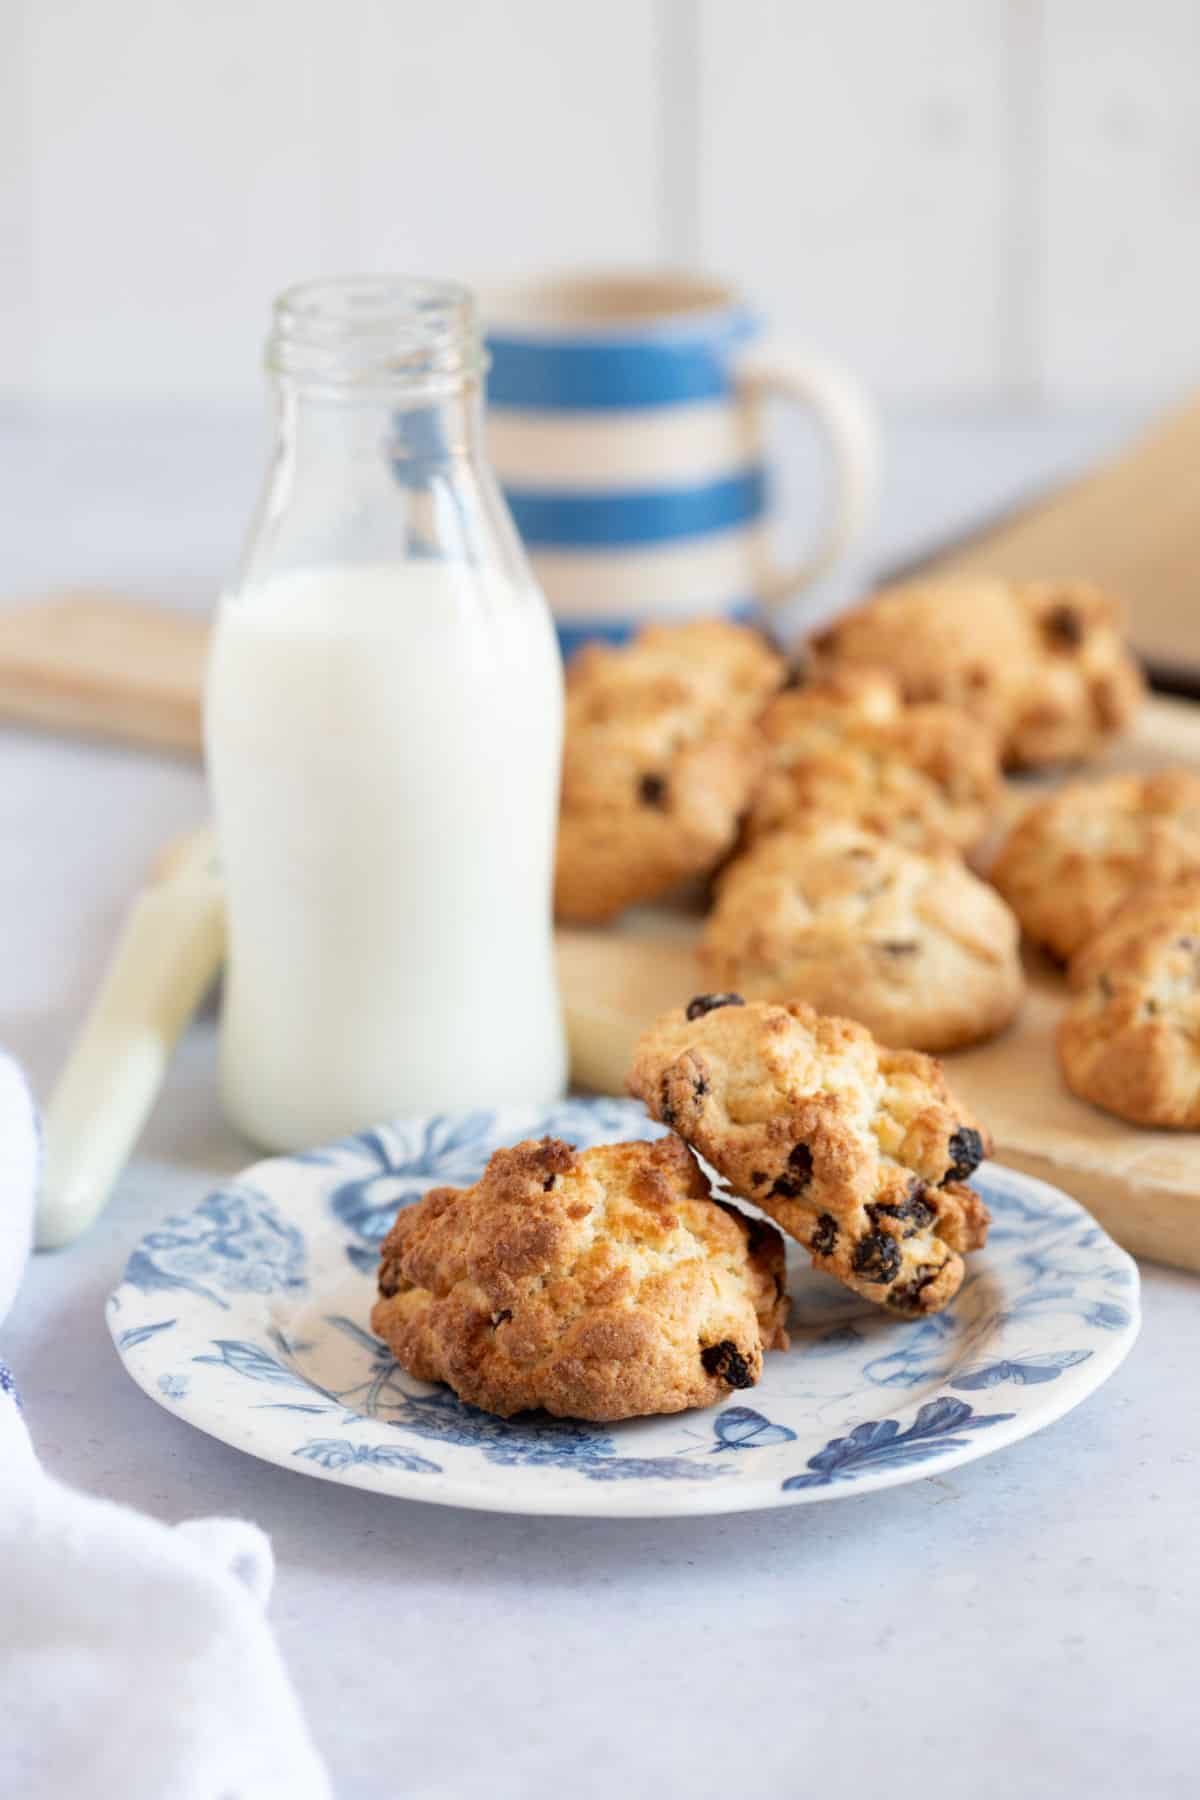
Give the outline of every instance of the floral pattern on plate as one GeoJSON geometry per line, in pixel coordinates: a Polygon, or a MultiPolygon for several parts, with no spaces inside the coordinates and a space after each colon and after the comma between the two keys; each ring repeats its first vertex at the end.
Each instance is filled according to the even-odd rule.
{"type": "Polygon", "coordinates": [[[482,1111],[386,1125],[327,1148],[260,1163],[186,1215],[171,1217],[138,1244],[108,1308],[113,1340],[131,1375],[156,1402],[208,1433],[272,1462],[324,1479],[400,1496],[498,1511],[645,1516],[732,1511],[821,1500],[920,1479],[1010,1444],[1058,1418],[1103,1382],[1132,1346],[1138,1327],[1137,1268],[1074,1200],[1041,1182],[989,1164],[977,1177],[995,1218],[988,1248],[974,1258],[954,1305],[932,1319],[899,1321],[811,1273],[798,1246],[790,1256],[793,1349],[771,1354],[754,1395],[710,1410],[601,1426],[531,1414],[503,1421],[404,1375],[368,1328],[378,1248],[397,1210],[439,1183],[471,1183],[498,1145],[550,1133],[579,1145],[662,1134],[633,1102],[572,1100],[553,1108],[482,1111]]]}

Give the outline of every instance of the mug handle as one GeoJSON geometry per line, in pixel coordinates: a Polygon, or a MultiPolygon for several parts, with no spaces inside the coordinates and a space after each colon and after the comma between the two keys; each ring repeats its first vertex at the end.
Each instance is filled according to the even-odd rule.
{"type": "Polygon", "coordinates": [[[816,546],[797,563],[768,567],[759,583],[760,596],[768,610],[778,609],[845,555],[869,525],[875,507],[880,463],[880,435],[875,412],[862,386],[840,366],[805,354],[784,342],[769,340],[740,353],[733,372],[739,390],[757,403],[769,398],[783,398],[814,414],[834,463],[831,500],[816,546]]]}

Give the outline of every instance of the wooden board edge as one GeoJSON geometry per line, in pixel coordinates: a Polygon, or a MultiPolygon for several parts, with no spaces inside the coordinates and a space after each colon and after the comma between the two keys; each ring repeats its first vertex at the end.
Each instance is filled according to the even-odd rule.
{"type": "Polygon", "coordinates": [[[39,689],[33,685],[11,686],[0,676],[0,723],[28,726],[60,736],[126,744],[199,760],[204,749],[200,702],[181,705],[171,699],[163,701],[144,695],[121,697],[104,693],[89,694],[81,690],[69,695],[61,689],[39,689]]]}
{"type": "Polygon", "coordinates": [[[1000,1136],[996,1144],[994,1161],[1059,1188],[1081,1203],[1111,1237],[1135,1257],[1200,1273],[1200,1236],[1197,1232],[1200,1197],[1183,1188],[1116,1175],[1100,1167],[1082,1167],[1000,1136]]]}

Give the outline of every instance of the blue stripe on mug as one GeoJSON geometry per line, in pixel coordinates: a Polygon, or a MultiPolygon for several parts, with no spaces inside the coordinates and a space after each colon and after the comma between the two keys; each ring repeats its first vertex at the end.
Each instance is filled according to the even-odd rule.
{"type": "MultiPolygon", "coordinates": [[[[643,616],[615,619],[605,618],[586,621],[556,622],[557,635],[563,656],[567,658],[587,643],[602,640],[611,644],[625,643],[638,631],[649,626],[679,622],[643,616]]],[[[751,622],[760,614],[759,604],[753,600],[741,600],[722,607],[717,615],[741,623],[751,622]]]]}
{"type": "Polygon", "coordinates": [[[491,362],[487,382],[488,406],[541,410],[633,409],[728,397],[733,389],[730,351],[753,334],[756,323],[748,313],[701,316],[670,328],[653,328],[636,340],[620,337],[505,337],[502,328],[487,337],[491,362]]]}
{"type": "Polygon", "coordinates": [[[531,547],[579,548],[662,543],[724,531],[756,521],[766,512],[766,470],[758,466],[738,474],[698,486],[604,493],[540,491],[506,487],[506,497],[522,539],[531,547]]]}

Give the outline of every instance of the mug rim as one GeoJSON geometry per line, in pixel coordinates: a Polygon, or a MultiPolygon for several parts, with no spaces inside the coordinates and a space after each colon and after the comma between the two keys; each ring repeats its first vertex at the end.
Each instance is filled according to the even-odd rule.
{"type": "Polygon", "coordinates": [[[669,267],[553,270],[480,288],[478,296],[484,335],[489,340],[515,340],[547,343],[628,344],[646,340],[686,336],[709,337],[717,325],[748,316],[749,309],[733,283],[700,272],[669,267]]]}

